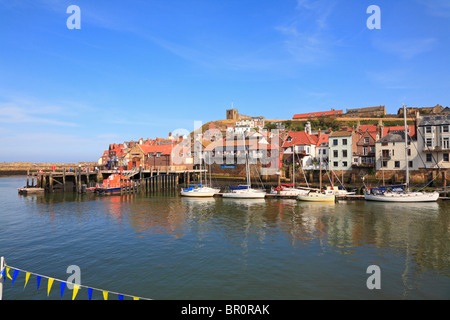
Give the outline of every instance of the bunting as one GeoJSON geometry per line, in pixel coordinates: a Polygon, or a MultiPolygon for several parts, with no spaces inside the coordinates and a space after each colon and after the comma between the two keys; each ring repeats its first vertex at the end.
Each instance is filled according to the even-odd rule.
{"type": "MultiPolygon", "coordinates": [[[[24,285],[24,289],[26,288],[29,281],[31,275],[35,276],[36,280],[37,290],[39,290],[42,278],[47,279],[47,296],[49,296],[53,286],[54,281],[60,282],[60,296],[62,300],[64,292],[67,285],[66,281],[57,279],[26,271],[17,268],[11,267],[6,265],[1,272],[2,277],[5,282],[7,278],[11,280],[11,287],[13,286],[20,273],[24,273],[25,282],[24,285]],[[12,276],[9,274],[13,271],[12,276]]],[[[72,300],[75,300],[79,292],[82,288],[86,288],[88,293],[89,300],[92,300],[93,295],[93,291],[101,291],[103,296],[103,300],[108,300],[110,294],[116,295],[119,300],[124,300],[124,296],[135,300],[146,299],[138,297],[115,292],[74,284],[73,287],[72,300]]]]}

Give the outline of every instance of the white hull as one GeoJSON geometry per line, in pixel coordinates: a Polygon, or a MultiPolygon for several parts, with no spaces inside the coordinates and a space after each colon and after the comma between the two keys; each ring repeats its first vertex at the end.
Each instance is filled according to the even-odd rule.
{"type": "Polygon", "coordinates": [[[224,193],[223,193],[222,197],[227,198],[232,198],[251,199],[264,198],[266,194],[266,192],[262,190],[248,189],[245,189],[241,190],[233,190],[232,192],[224,193]]]}
{"type": "Polygon", "coordinates": [[[182,190],[181,192],[181,196],[190,197],[212,197],[216,194],[220,192],[220,189],[216,189],[207,187],[200,187],[202,188],[197,188],[192,190],[186,191],[182,190]]]}
{"type": "Polygon", "coordinates": [[[404,193],[387,193],[380,195],[365,194],[365,200],[373,201],[388,202],[433,202],[437,201],[439,197],[439,193],[435,192],[433,193],[412,192],[408,192],[404,193]]]}
{"type": "Polygon", "coordinates": [[[284,189],[279,191],[273,190],[269,193],[273,194],[278,195],[278,194],[286,196],[292,196],[305,195],[309,193],[311,191],[307,190],[300,189],[294,188],[284,188],[284,189]]]}

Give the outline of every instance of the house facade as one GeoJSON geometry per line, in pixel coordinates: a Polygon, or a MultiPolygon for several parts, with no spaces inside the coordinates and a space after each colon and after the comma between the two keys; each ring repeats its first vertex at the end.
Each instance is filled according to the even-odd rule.
{"type": "Polygon", "coordinates": [[[450,153],[450,114],[441,113],[436,115],[433,114],[418,116],[417,124],[417,139],[419,152],[419,156],[422,158],[423,162],[420,166],[422,168],[430,168],[434,169],[441,168],[450,168],[450,161],[449,157],[450,153]]]}
{"type": "Polygon", "coordinates": [[[353,148],[353,144],[356,143],[356,133],[353,131],[338,131],[330,134],[329,139],[329,169],[342,171],[351,170],[352,158],[352,153],[355,148],[353,148]]]}
{"type": "Polygon", "coordinates": [[[397,170],[406,171],[406,151],[408,155],[408,166],[409,170],[418,170],[419,168],[420,160],[418,156],[417,140],[414,138],[408,135],[408,145],[406,150],[405,147],[405,131],[392,131],[376,142],[376,149],[375,153],[376,155],[375,166],[376,170],[397,170]]]}

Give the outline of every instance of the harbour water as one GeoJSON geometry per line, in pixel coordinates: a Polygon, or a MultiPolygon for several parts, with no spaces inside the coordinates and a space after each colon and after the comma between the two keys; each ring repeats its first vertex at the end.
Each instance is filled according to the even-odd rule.
{"type": "MultiPolygon", "coordinates": [[[[346,201],[335,204],[321,204],[303,203],[288,199],[237,200],[217,198],[209,199],[182,199],[176,192],[147,195],[108,196],[66,193],[22,196],[17,194],[17,188],[23,186],[24,177],[0,177],[0,255],[5,257],[7,265],[58,279],[68,279],[67,267],[73,265],[80,267],[82,285],[157,300],[291,300],[326,299],[450,299],[450,201],[424,204],[389,204],[360,201],[346,201]],[[380,289],[369,289],[366,282],[371,275],[367,270],[373,264],[380,268],[380,289]]],[[[24,276],[20,274],[12,287],[10,279],[4,283],[3,300],[60,300],[60,292],[57,287],[48,294],[45,284],[38,290],[32,276],[24,289],[24,276]]],[[[88,299],[86,290],[80,290],[77,299],[88,299]]],[[[104,299],[100,294],[94,294],[93,299],[104,299]]],[[[66,293],[62,299],[71,299],[71,293],[66,293]]]]}

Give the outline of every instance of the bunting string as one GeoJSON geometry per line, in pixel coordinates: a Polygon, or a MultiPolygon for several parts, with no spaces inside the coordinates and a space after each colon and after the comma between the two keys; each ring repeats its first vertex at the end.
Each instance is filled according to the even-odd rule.
{"type": "MultiPolygon", "coordinates": [[[[3,281],[6,281],[7,278],[11,280],[11,286],[13,286],[16,279],[20,272],[25,273],[25,280],[24,289],[27,285],[29,280],[30,275],[36,276],[37,291],[39,289],[42,277],[43,278],[47,279],[47,296],[49,296],[52,286],[54,281],[60,282],[60,295],[62,299],[64,291],[67,284],[65,280],[58,279],[20,269],[15,267],[9,266],[5,264],[3,269],[0,272],[3,277],[3,281]],[[14,270],[12,277],[10,274],[10,269],[14,270]]],[[[103,292],[102,293],[104,300],[108,300],[108,294],[117,295],[119,300],[123,300],[125,296],[134,300],[153,300],[151,299],[145,298],[126,294],[110,291],[105,290],[87,286],[74,284],[73,286],[72,299],[74,301],[79,291],[82,287],[88,290],[88,294],[89,300],[92,300],[92,295],[93,291],[103,292]]]]}

